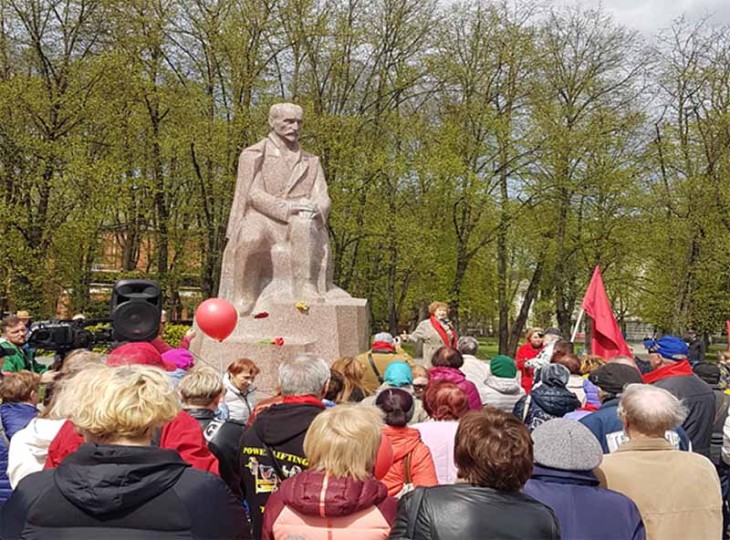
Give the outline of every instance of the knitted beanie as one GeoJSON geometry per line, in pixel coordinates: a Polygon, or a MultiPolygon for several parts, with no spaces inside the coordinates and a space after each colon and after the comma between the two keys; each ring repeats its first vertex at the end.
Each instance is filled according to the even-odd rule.
{"type": "Polygon", "coordinates": [[[579,422],[562,418],[555,418],[540,425],[531,433],[534,444],[534,462],[545,467],[570,471],[584,471],[591,470],[601,464],[603,455],[601,446],[596,438],[588,428],[579,422]]]}
{"type": "Polygon", "coordinates": [[[411,368],[406,362],[396,361],[389,364],[384,373],[384,381],[388,384],[395,387],[400,387],[410,385],[413,383],[413,377],[411,368]]]}
{"type": "Polygon", "coordinates": [[[516,365],[513,359],[505,355],[497,355],[491,359],[490,364],[491,373],[496,377],[510,379],[515,378],[517,372],[516,365]]]}

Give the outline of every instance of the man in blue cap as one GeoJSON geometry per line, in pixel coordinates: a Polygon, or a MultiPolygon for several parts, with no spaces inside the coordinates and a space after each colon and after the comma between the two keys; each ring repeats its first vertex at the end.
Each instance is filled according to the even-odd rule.
{"type": "Polygon", "coordinates": [[[715,398],[712,388],[705,382],[695,375],[688,360],[688,348],[686,342],[675,336],[664,336],[659,339],[644,340],[644,344],[649,354],[649,360],[652,370],[644,376],[644,383],[652,384],[665,389],[682,401],[688,412],[687,416],[682,426],[692,442],[693,450],[709,458],[715,410],[715,398]]]}

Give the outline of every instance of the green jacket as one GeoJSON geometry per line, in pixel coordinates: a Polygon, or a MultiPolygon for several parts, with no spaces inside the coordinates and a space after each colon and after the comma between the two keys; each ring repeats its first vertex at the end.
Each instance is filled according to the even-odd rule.
{"type": "Polygon", "coordinates": [[[48,368],[40,364],[35,361],[34,354],[30,351],[24,350],[4,340],[0,345],[3,349],[16,351],[14,355],[5,356],[2,371],[7,372],[17,372],[23,370],[31,371],[39,374],[45,372],[48,368]]]}

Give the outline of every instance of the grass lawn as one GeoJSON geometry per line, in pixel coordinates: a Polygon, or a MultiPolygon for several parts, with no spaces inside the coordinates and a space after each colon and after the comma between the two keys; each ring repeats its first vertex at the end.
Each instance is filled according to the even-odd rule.
{"type": "MultiPolygon", "coordinates": [[[[479,344],[479,349],[477,355],[478,358],[486,360],[489,359],[498,354],[498,342],[497,338],[478,338],[479,344]]],[[[415,343],[409,343],[402,344],[402,348],[409,354],[415,357],[415,343]]]]}

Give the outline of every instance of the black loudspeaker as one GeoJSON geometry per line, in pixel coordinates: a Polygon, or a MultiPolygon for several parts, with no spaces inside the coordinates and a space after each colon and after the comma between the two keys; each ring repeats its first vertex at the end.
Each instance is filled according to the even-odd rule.
{"type": "Polygon", "coordinates": [[[111,303],[111,312],[113,336],[116,341],[150,341],[158,336],[161,316],[162,301],[160,287],[156,282],[148,280],[127,279],[118,281],[114,284],[111,303]]]}

